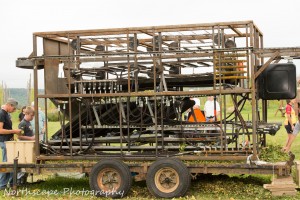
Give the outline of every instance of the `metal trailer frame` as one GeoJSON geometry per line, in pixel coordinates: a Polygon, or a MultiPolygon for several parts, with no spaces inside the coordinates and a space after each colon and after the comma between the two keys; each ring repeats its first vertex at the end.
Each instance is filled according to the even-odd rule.
{"type": "MultiPolygon", "coordinates": [[[[33,53],[28,57],[18,59],[15,66],[26,69],[34,69],[34,91],[35,111],[39,108],[39,99],[45,99],[45,112],[47,117],[48,110],[47,101],[52,101],[63,115],[62,128],[55,134],[56,138],[48,138],[43,145],[47,149],[45,154],[40,152],[38,132],[34,133],[36,137],[35,146],[36,164],[18,164],[19,168],[25,168],[29,171],[40,173],[44,171],[70,170],[93,173],[93,166],[100,167],[93,176],[98,176],[101,166],[97,161],[112,159],[125,161],[137,180],[147,180],[147,174],[152,165],[164,166],[170,171],[180,176],[175,169],[160,160],[172,161],[177,167],[194,175],[202,173],[267,174],[290,175],[292,160],[282,163],[259,165],[238,163],[251,155],[252,161],[258,160],[259,148],[266,145],[266,135],[272,130],[276,132],[280,126],[267,123],[267,100],[262,101],[262,115],[258,111],[258,90],[256,80],[263,71],[272,63],[277,63],[284,58],[297,59],[300,54],[300,48],[263,48],[263,34],[252,21],[239,21],[237,22],[227,22],[162,26],[48,32],[37,32],[33,34],[33,53]],[[202,97],[211,95],[219,97],[221,111],[220,119],[216,123],[198,122],[183,122],[182,111],[188,97],[202,97]],[[250,122],[245,121],[240,112],[241,105],[239,101],[244,98],[250,99],[252,107],[252,118],[250,122]],[[226,96],[231,97],[234,106],[233,119],[228,121],[226,96]],[[193,161],[206,161],[204,160],[237,161],[233,164],[198,164],[193,161]],[[40,69],[44,70],[44,78],[45,90],[43,94],[38,93],[40,78],[37,73],[40,69]],[[246,135],[253,144],[242,149],[239,145],[241,135],[246,135]],[[184,74],[186,67],[196,71],[200,68],[211,68],[211,73],[194,73],[184,74]],[[58,76],[59,68],[63,65],[64,78],[58,76]],[[72,160],[76,163],[64,164],[61,160],[72,160]],[[211,140],[218,140],[218,145],[211,145],[211,140]],[[69,121],[66,126],[65,121],[67,115],[69,121]],[[134,131],[140,131],[138,135],[134,135],[134,131]],[[228,140],[232,140],[235,145],[231,145],[228,140]],[[47,161],[58,162],[49,164],[47,161]],[[185,162],[183,167],[180,160],[185,162]],[[116,136],[110,134],[118,132],[116,136]],[[111,115],[117,118],[110,119],[111,115]],[[42,43],[42,49],[38,48],[42,43]]],[[[159,197],[171,197],[184,195],[188,188],[163,193],[162,184],[157,191],[149,191],[159,197]]],[[[2,169],[11,170],[13,164],[1,164],[2,169]]],[[[38,127],[38,117],[35,117],[35,127],[38,127]]]]}

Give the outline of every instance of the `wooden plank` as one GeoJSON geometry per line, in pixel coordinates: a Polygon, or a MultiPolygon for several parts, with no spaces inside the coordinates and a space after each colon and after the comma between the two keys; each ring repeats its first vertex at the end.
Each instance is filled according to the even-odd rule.
{"type": "Polygon", "coordinates": [[[243,65],[239,66],[237,65],[233,65],[231,66],[216,66],[216,70],[223,69],[232,69],[236,68],[234,69],[239,68],[237,69],[241,68],[245,68],[247,66],[243,65]]]}
{"type": "Polygon", "coordinates": [[[243,34],[237,29],[231,25],[229,26],[237,35],[238,33],[238,36],[242,37],[243,34]]]}
{"type": "Polygon", "coordinates": [[[278,191],[276,192],[272,192],[272,195],[275,196],[280,196],[287,195],[294,196],[298,193],[295,191],[288,192],[284,191],[278,191]]]}
{"type": "Polygon", "coordinates": [[[215,64],[222,63],[238,63],[247,62],[244,60],[240,60],[234,59],[236,60],[232,59],[233,60],[229,59],[225,60],[227,59],[222,59],[218,60],[220,59],[215,59],[215,63],[214,61],[215,64]]]}
{"type": "Polygon", "coordinates": [[[245,76],[226,76],[222,77],[223,76],[219,77],[215,77],[215,79],[220,80],[218,79],[222,80],[237,79],[247,79],[247,77],[245,76]]]}
{"type": "Polygon", "coordinates": [[[296,169],[296,182],[298,187],[300,187],[300,161],[295,161],[296,169]]]}
{"type": "Polygon", "coordinates": [[[294,189],[298,186],[293,182],[293,177],[291,176],[279,176],[274,179],[273,180],[271,184],[264,184],[263,187],[271,192],[273,196],[291,195],[296,195],[297,193],[296,189],[294,189]]]}
{"type": "Polygon", "coordinates": [[[274,182],[281,182],[279,183],[286,182],[292,182],[293,184],[293,178],[290,176],[280,176],[276,177],[273,181],[274,182]]]}
{"type": "Polygon", "coordinates": [[[264,186],[262,186],[266,189],[273,190],[295,190],[295,186],[297,185],[294,184],[280,184],[282,185],[276,184],[278,185],[270,184],[264,184],[264,186]]]}
{"type": "Polygon", "coordinates": [[[224,27],[225,28],[230,26],[234,26],[236,28],[243,28],[250,23],[251,24],[253,24],[253,21],[236,21],[232,22],[222,22],[214,23],[192,24],[175,25],[159,26],[137,27],[120,28],[102,29],[79,30],[60,31],[44,32],[35,32],[34,35],[42,37],[65,36],[69,35],[70,36],[75,35],[79,36],[96,35],[107,34],[138,33],[142,32],[144,33],[148,33],[153,31],[160,32],[185,31],[192,30],[209,30],[213,28],[211,27],[217,26],[224,27]]]}
{"type": "Polygon", "coordinates": [[[245,71],[219,71],[215,73],[216,76],[230,74],[243,74],[247,72],[245,71]]]}
{"type": "Polygon", "coordinates": [[[279,51],[276,51],[268,61],[264,64],[263,65],[255,74],[255,79],[264,71],[275,58],[279,55],[279,51]]]}

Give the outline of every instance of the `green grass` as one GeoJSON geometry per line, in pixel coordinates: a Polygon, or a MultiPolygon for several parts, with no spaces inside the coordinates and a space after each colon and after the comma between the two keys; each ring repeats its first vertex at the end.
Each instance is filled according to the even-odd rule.
{"type": "MultiPolygon", "coordinates": [[[[264,199],[277,200],[295,200],[300,198],[299,194],[293,197],[286,196],[278,197],[273,197],[270,192],[264,189],[262,185],[270,182],[271,176],[255,175],[248,176],[248,175],[235,176],[221,175],[201,175],[196,178],[198,179],[192,181],[191,187],[185,197],[173,199],[184,199],[188,200],[193,199],[210,200],[212,199],[251,200],[255,199],[260,200],[264,199]]],[[[57,177],[47,179],[47,181],[36,184],[29,185],[24,187],[20,187],[18,191],[20,196],[18,199],[39,199],[43,198],[50,199],[96,199],[90,192],[88,181],[88,178],[84,178],[78,179],[57,177]]],[[[128,195],[123,199],[156,199],[148,192],[145,181],[132,183],[133,185],[128,195]]],[[[1,191],[0,196],[6,195],[6,191],[1,191]]],[[[106,199],[104,198],[96,198],[99,199],[106,199]]]]}
{"type": "MultiPolygon", "coordinates": [[[[285,196],[279,197],[273,197],[269,191],[263,188],[263,184],[271,183],[272,175],[238,175],[234,176],[222,175],[201,175],[196,178],[198,179],[192,181],[191,187],[185,197],[173,199],[192,199],[211,200],[209,199],[221,200],[225,199],[232,200],[259,200],[263,199],[280,200],[292,200],[300,199],[300,195],[299,193],[294,197],[285,196]]],[[[96,199],[93,196],[84,194],[80,191],[90,191],[88,178],[77,179],[71,178],[53,177],[53,176],[44,182],[36,184],[32,184],[24,187],[29,191],[39,194],[43,191],[52,192],[57,191],[57,194],[32,195],[22,195],[17,199],[39,199],[43,198],[48,199],[96,199]],[[66,190],[73,189],[73,193],[67,192],[66,190]]],[[[268,147],[264,149],[266,157],[260,158],[268,161],[274,159],[274,160],[283,159],[285,155],[280,152],[280,148],[284,145],[287,135],[283,126],[282,126],[275,136],[267,135],[267,143],[268,147]]],[[[134,183],[129,193],[125,199],[156,199],[148,192],[145,181],[134,183]]],[[[273,101],[269,104],[268,111],[268,122],[283,122],[284,118],[279,115],[275,116],[275,112],[279,106],[279,101],[273,101]]],[[[300,159],[300,140],[298,136],[292,146],[292,151],[296,154],[296,159],[300,159]]],[[[50,122],[48,127],[49,136],[55,133],[59,126],[59,122],[50,122]]],[[[249,103],[247,103],[243,112],[243,114],[246,121],[248,117],[251,119],[251,107],[249,103]]],[[[14,124],[14,128],[17,124],[15,118],[17,113],[13,114],[14,124]]],[[[4,191],[0,191],[0,196],[4,195],[4,191]]]]}

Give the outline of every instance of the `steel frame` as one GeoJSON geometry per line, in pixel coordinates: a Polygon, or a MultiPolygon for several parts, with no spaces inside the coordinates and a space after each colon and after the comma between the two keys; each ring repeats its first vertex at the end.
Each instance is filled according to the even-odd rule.
{"type": "MultiPolygon", "coordinates": [[[[252,21],[241,21],[200,24],[106,29],[41,32],[33,33],[33,53],[27,58],[18,58],[17,67],[34,69],[34,98],[36,103],[40,98],[45,99],[45,110],[47,114],[47,101],[51,100],[56,106],[65,106],[64,113],[70,120],[68,128],[57,133],[68,153],[63,154],[59,153],[63,148],[58,146],[54,154],[40,155],[40,148],[36,146],[36,153],[38,160],[53,160],[60,159],[62,155],[66,159],[84,159],[87,155],[81,154],[84,148],[95,149],[102,149],[98,156],[91,156],[97,158],[105,157],[115,149],[117,150],[110,156],[118,156],[125,160],[128,159],[147,160],[147,156],[142,155],[144,151],[150,150],[149,160],[163,156],[181,156],[183,152],[193,155],[200,151],[212,160],[231,160],[235,158],[237,152],[245,158],[252,152],[255,158],[261,145],[265,142],[265,128],[269,128],[267,124],[267,111],[263,109],[262,120],[259,121],[256,79],[263,70],[272,62],[277,62],[286,56],[293,58],[299,58],[300,48],[271,48],[267,49],[263,47],[263,34],[252,21]],[[220,121],[212,126],[218,126],[222,130],[218,138],[223,138],[219,148],[214,151],[210,148],[187,147],[182,153],[179,149],[182,142],[182,135],[177,139],[169,139],[165,137],[166,132],[171,130],[188,131],[190,126],[195,126],[198,132],[208,123],[185,124],[178,114],[174,124],[169,124],[164,120],[166,116],[165,111],[169,104],[175,105],[175,101],[185,97],[198,96],[218,95],[221,108],[220,121]],[[226,118],[227,108],[225,96],[230,96],[237,101],[240,95],[247,95],[251,101],[252,109],[252,116],[251,123],[247,124],[241,116],[237,105],[233,122],[228,122],[226,118]],[[120,146],[101,145],[105,142],[99,142],[100,146],[83,145],[82,130],[87,130],[94,136],[89,139],[95,141],[95,135],[103,136],[100,132],[108,129],[119,131],[119,137],[106,138],[108,144],[114,143],[120,146]],[[232,151],[225,143],[228,135],[241,135],[233,129],[241,128],[251,138],[253,145],[247,149],[238,148],[238,140],[232,151]],[[141,116],[141,123],[133,126],[130,122],[131,104],[136,101],[135,111],[147,109],[151,116],[151,122],[145,125],[141,116]],[[134,140],[132,133],[136,129],[153,131],[152,140],[145,140],[151,145],[148,147],[130,145],[134,140]],[[99,112],[102,105],[108,106],[114,103],[118,118],[118,123],[105,124],[104,119],[99,112]],[[91,104],[92,113],[88,124],[83,123],[82,112],[85,116],[91,104]],[[39,79],[43,79],[45,83],[45,91],[42,95],[37,92],[39,79]],[[60,65],[63,65],[64,77],[60,78],[58,74],[60,65]],[[210,73],[194,72],[199,69],[210,69],[210,73]],[[38,77],[38,69],[44,69],[44,77],[38,77]],[[171,142],[178,144],[173,150],[167,145],[171,142]],[[193,72],[186,74],[187,67],[193,72]],[[64,142],[62,137],[67,137],[68,142],[64,142]],[[228,127],[232,129],[231,133],[227,132],[228,127]],[[43,43],[40,50],[39,42],[43,43]],[[268,57],[267,63],[263,60],[268,57]],[[140,153],[134,156],[137,150],[140,153]],[[263,66],[258,70],[259,65],[263,66]],[[188,90],[193,87],[193,91],[188,90]]],[[[47,140],[47,146],[55,147],[55,141],[47,140]]],[[[203,160],[205,156],[194,155],[193,160],[203,160]]],[[[108,117],[113,113],[106,109],[108,117]]],[[[36,132],[36,144],[40,141],[36,132]]],[[[187,155],[183,159],[190,160],[187,155]]],[[[34,124],[38,127],[37,119],[34,124]]],[[[267,105],[265,100],[262,105],[267,105]]],[[[34,109],[38,109],[37,103],[34,109]]]]}

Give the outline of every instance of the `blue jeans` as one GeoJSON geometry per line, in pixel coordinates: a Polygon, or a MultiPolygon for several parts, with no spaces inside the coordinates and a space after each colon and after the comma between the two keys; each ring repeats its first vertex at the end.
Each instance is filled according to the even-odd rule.
{"type": "MultiPolygon", "coordinates": [[[[0,173],[0,189],[5,188],[6,188],[8,184],[12,185],[13,177],[13,173],[0,173]]],[[[7,162],[7,159],[6,146],[4,142],[0,142],[0,146],[2,151],[2,160],[0,161],[4,162],[7,162]]]]}
{"type": "Polygon", "coordinates": [[[206,122],[214,122],[215,121],[215,117],[206,117],[206,122]]]}

